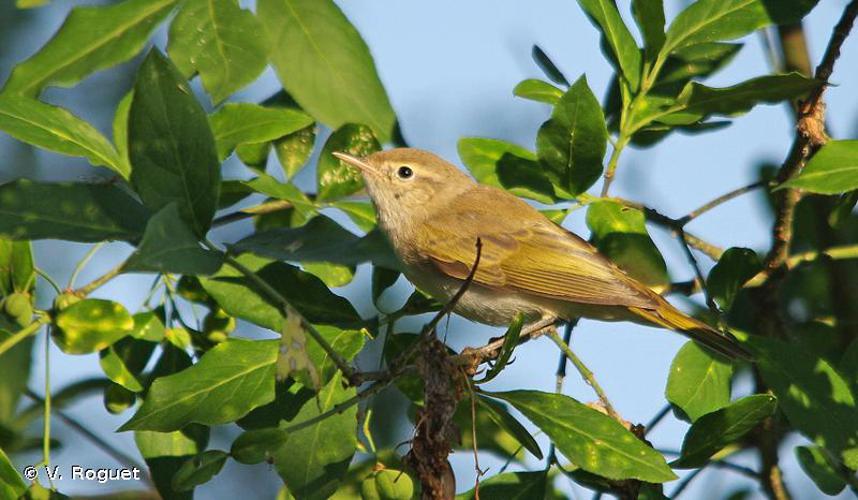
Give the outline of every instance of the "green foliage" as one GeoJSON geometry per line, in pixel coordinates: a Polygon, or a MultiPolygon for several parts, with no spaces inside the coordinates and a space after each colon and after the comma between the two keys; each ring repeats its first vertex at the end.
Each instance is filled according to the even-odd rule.
{"type": "Polygon", "coordinates": [[[837,194],[858,189],[858,140],[844,140],[842,141],[832,141],[826,144],[808,163],[798,176],[785,183],[783,187],[799,188],[810,192],[828,194],[837,194]]]}
{"type": "Polygon", "coordinates": [[[380,150],[381,147],[369,127],[361,125],[347,124],[334,131],[324,145],[317,168],[317,187],[319,200],[335,200],[352,194],[363,188],[363,180],[358,170],[333,156],[332,152],[343,152],[358,157],[363,157],[380,150]]]}
{"type": "Polygon", "coordinates": [[[519,83],[513,90],[514,95],[527,99],[545,103],[552,105],[556,105],[562,97],[564,93],[562,90],[547,82],[536,79],[526,79],[519,83]]]}
{"type": "Polygon", "coordinates": [[[5,452],[0,448],[0,493],[6,498],[17,498],[24,494],[27,487],[17,469],[13,466],[5,452]]]}
{"type": "Polygon", "coordinates": [[[497,187],[503,187],[518,195],[546,203],[551,203],[554,198],[554,189],[542,173],[535,154],[519,146],[500,140],[480,138],[464,138],[459,140],[458,149],[459,155],[465,165],[479,182],[497,187]]]}
{"type": "Polygon", "coordinates": [[[548,482],[547,474],[542,471],[537,472],[518,472],[498,474],[486,481],[481,481],[478,498],[474,489],[457,496],[457,500],[471,500],[477,498],[485,500],[521,500],[533,498],[545,498],[548,482]]]}
{"type": "Polygon", "coordinates": [[[87,299],[76,303],[61,311],[57,316],[53,338],[60,349],[69,354],[84,354],[94,352],[108,347],[121,338],[129,334],[134,326],[134,320],[125,308],[119,303],[101,299],[87,299]]]}
{"type": "Polygon", "coordinates": [[[687,342],[680,350],[672,362],[665,392],[666,399],[691,422],[697,421],[700,417],[726,406],[730,400],[730,387],[733,368],[731,364],[713,355],[693,342],[687,342]]]}
{"type": "MultiPolygon", "coordinates": [[[[610,49],[608,56],[614,65],[618,74],[623,80],[628,89],[633,92],[639,88],[641,73],[641,53],[633,37],[621,17],[615,3],[610,0],[578,0],[579,4],[600,30],[604,40],[610,49]]],[[[597,104],[596,108],[600,109],[597,104]]]]}
{"type": "Polygon", "coordinates": [[[221,450],[208,450],[185,461],[176,472],[172,480],[172,489],[176,491],[187,491],[192,490],[195,486],[206,483],[221,470],[229,455],[221,450]]]}
{"type": "Polygon", "coordinates": [[[266,107],[249,103],[228,103],[222,107],[210,117],[211,126],[217,145],[218,155],[221,160],[225,159],[237,146],[264,143],[286,136],[309,126],[313,123],[313,119],[305,113],[294,109],[271,107],[266,107]]]}
{"type": "Polygon", "coordinates": [[[800,446],[795,448],[795,453],[800,466],[819,488],[822,492],[828,495],[837,495],[846,487],[847,481],[840,470],[841,466],[824,448],[817,446],[800,446]]]}
{"type": "Polygon", "coordinates": [[[752,250],[745,248],[731,248],[726,250],[717,263],[710,272],[707,281],[707,290],[720,306],[726,309],[730,308],[738,293],[744,284],[762,270],[762,265],[756,253],[752,250]]]}

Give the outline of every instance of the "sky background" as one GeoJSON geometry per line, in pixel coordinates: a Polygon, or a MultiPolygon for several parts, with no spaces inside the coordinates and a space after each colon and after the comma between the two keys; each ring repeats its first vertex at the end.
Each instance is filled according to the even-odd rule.
{"type": "MultiPolygon", "coordinates": [[[[385,0],[354,0],[337,2],[367,42],[410,146],[433,151],[461,166],[455,147],[461,137],[475,136],[502,139],[533,149],[537,128],[550,114],[549,106],[513,97],[512,88],[524,78],[545,78],[529,56],[535,42],[551,56],[570,81],[585,73],[595,94],[603,97],[612,72],[599,49],[599,35],[573,0],[440,0],[432,2],[385,0]]],[[[725,130],[694,136],[674,134],[652,149],[626,149],[611,193],[640,201],[670,216],[680,216],[720,194],[754,181],[761,162],[781,162],[794,134],[790,115],[783,105],[758,107],[725,130]]],[[[646,422],[665,405],[663,393],[670,362],[685,339],[667,332],[629,324],[610,324],[584,320],[574,332],[573,347],[594,372],[619,412],[631,422],[646,422]]],[[[760,195],[747,195],[722,206],[692,222],[688,230],[722,247],[743,246],[765,251],[769,240],[770,217],[760,195]]],[[[10,0],[0,4],[0,80],[5,80],[13,66],[41,47],[58,28],[71,6],[86,2],[56,1],[49,7],[24,12],[15,10],[10,0]]],[[[98,73],[73,89],[49,89],[44,97],[77,113],[108,135],[114,107],[131,85],[137,59],[114,70],[98,73]]],[[[0,134],[0,183],[20,177],[56,180],[89,180],[106,172],[93,169],[85,161],[37,151],[0,134]]],[[[837,85],[826,93],[830,131],[837,138],[855,137],[858,129],[858,36],[847,41],[833,79],[837,85]]],[[[516,352],[516,360],[490,387],[497,390],[523,388],[553,391],[557,348],[546,339],[527,344],[516,352]]],[[[272,498],[281,482],[272,469],[261,466],[245,466],[229,461],[221,475],[198,489],[198,498],[272,498]]],[[[111,434],[131,414],[108,415],[99,395],[81,400],[67,411],[128,453],[137,456],[131,433],[111,434]]],[[[64,445],[52,458],[67,471],[71,463],[94,467],[114,467],[118,464],[55,419],[55,432],[64,445]]],[[[726,86],[770,71],[758,35],[745,38],[745,46],[730,66],[708,81],[711,86],[726,86]]],[[[63,283],[89,245],[40,241],[35,245],[37,264],[63,283]]],[[[748,486],[757,498],[756,485],[738,474],[709,468],[684,492],[685,498],[716,498],[748,486]]],[[[51,347],[51,385],[55,390],[83,377],[100,375],[97,355],[69,356],[51,347]]],[[[805,21],[813,60],[818,61],[846,0],[823,0],[805,21]]],[[[98,291],[95,296],[121,300],[132,312],[140,306],[151,282],[150,276],[123,276],[98,291]]],[[[796,464],[792,449],[802,438],[788,439],[781,451],[788,485],[799,499],[820,495],[796,464]]],[[[673,280],[689,280],[693,274],[674,238],[654,226],[651,233],[666,258],[673,280]]],[[[481,344],[499,331],[454,318],[447,327],[448,342],[455,348],[481,344]]],[[[90,281],[120,261],[131,249],[122,243],[106,246],[79,277],[79,283],[90,281]]],[[[678,450],[687,425],[670,416],[649,436],[658,448],[678,450]]],[[[364,315],[373,314],[368,292],[370,269],[362,267],[353,283],[336,291],[350,298],[364,315]]],[[[256,82],[231,100],[258,101],[280,88],[270,69],[256,82]]],[[[451,457],[461,491],[473,485],[472,455],[458,452],[451,457]]],[[[43,334],[36,346],[31,387],[42,394],[44,385],[43,334]]],[[[573,371],[567,379],[565,393],[585,402],[595,398],[573,371]]],[[[216,241],[234,241],[249,233],[252,227],[244,222],[214,232],[216,241]]],[[[239,430],[233,426],[213,434],[211,448],[227,449],[239,430]]],[[[58,485],[64,493],[95,492],[93,484],[65,480],[58,485]]],[[[569,216],[565,225],[586,238],[583,210],[569,216]]],[[[225,167],[226,177],[248,177],[248,172],[233,159],[225,167]]],[[[410,428],[403,426],[381,436],[394,442],[409,438],[410,428]]],[[[504,462],[484,455],[480,463],[492,476],[504,462]]],[[[590,493],[561,479],[559,483],[577,498],[590,498],[590,493]]],[[[409,289],[402,281],[386,299],[393,306],[409,289]]],[[[315,173],[308,169],[298,176],[299,185],[311,189],[315,173]]],[[[686,1],[665,0],[669,20],[686,1]]],[[[39,461],[35,454],[15,457],[17,466],[39,461]]],[[[733,461],[755,466],[754,455],[744,454],[733,461]]],[[[259,331],[242,323],[240,334],[259,335],[259,331]]],[[[628,21],[628,0],[617,2],[628,21]]],[[[162,49],[166,39],[163,28],[156,39],[162,49]]],[[[699,259],[705,271],[713,264],[704,257],[699,259]]],[[[401,328],[420,328],[418,319],[401,328]]],[[[531,460],[526,466],[538,468],[543,465],[531,460]]],[[[748,389],[740,381],[735,393],[748,389]]],[[[113,483],[111,489],[131,486],[113,483]]]]}

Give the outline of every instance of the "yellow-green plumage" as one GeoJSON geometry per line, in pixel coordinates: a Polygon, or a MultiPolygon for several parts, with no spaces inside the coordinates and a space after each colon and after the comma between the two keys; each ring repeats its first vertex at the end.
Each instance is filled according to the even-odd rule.
{"type": "Polygon", "coordinates": [[[659,295],[625,273],[584,240],[552,222],[528,204],[506,191],[477,183],[454,166],[427,152],[411,149],[395,149],[360,159],[340,156],[361,170],[377,209],[381,226],[388,236],[411,281],[440,300],[447,300],[459,289],[475,260],[477,238],[482,242],[481,258],[472,285],[456,306],[456,312],[476,321],[497,325],[509,323],[518,312],[523,312],[532,320],[553,317],[564,319],[584,317],[606,320],[627,320],[677,330],[716,352],[732,357],[747,357],[747,353],[731,338],[677,310],[659,295]],[[404,178],[402,168],[407,168],[412,174],[404,178]]]}

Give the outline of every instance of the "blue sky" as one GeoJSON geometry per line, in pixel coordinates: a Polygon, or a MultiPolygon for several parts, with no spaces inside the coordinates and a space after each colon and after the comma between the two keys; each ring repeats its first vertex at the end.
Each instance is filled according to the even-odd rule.
{"type": "MultiPolygon", "coordinates": [[[[598,34],[573,0],[484,0],[423,2],[388,0],[354,0],[337,2],[367,41],[410,145],[435,152],[459,165],[455,144],[464,136],[502,138],[532,149],[538,127],[550,113],[548,106],[513,97],[512,89],[522,78],[543,77],[529,55],[535,42],[550,55],[571,81],[584,73],[597,96],[603,96],[612,71],[599,50],[598,34]]],[[[755,180],[756,167],[763,161],[780,162],[793,136],[789,113],[784,106],[761,106],[724,130],[699,136],[673,135],[652,149],[625,151],[612,192],[644,203],[677,217],[718,195],[755,180]]],[[[632,325],[582,321],[574,335],[573,346],[595,373],[623,417],[636,423],[648,421],[664,404],[663,392],[670,361],[685,339],[668,332],[632,325]]],[[[749,195],[721,207],[693,222],[689,230],[723,247],[736,246],[766,249],[770,221],[759,196],[749,195]]],[[[113,106],[131,84],[127,75],[102,72],[75,89],[49,90],[46,98],[71,108],[108,133],[113,106]]],[[[858,128],[858,70],[858,37],[847,41],[833,81],[839,85],[826,92],[832,134],[839,138],[854,137],[858,128]]],[[[60,2],[26,15],[13,29],[13,43],[0,51],[0,78],[5,78],[11,66],[41,46],[61,23],[72,2],[60,2]]],[[[557,349],[546,339],[526,345],[516,353],[517,360],[493,385],[494,389],[528,388],[553,391],[557,349]]],[[[25,154],[26,164],[0,167],[0,182],[19,176],[53,179],[80,179],[94,174],[85,162],[45,153],[25,154]]],[[[272,471],[229,464],[224,473],[241,477],[241,485],[225,476],[199,489],[199,498],[228,498],[249,492],[266,496],[280,483],[272,471]]],[[[734,63],[708,82],[712,85],[728,85],[769,72],[758,36],[749,36],[734,63]]],[[[814,61],[818,60],[845,0],[823,0],[806,21],[814,61]]],[[[39,242],[37,258],[48,272],[65,280],[73,264],[86,250],[86,245],[39,242]]],[[[60,387],[75,379],[98,373],[97,356],[69,356],[52,349],[52,386],[60,387]]],[[[66,446],[54,456],[59,463],[110,467],[114,462],[58,424],[66,446]]],[[[732,473],[706,471],[686,493],[687,498],[714,497],[749,483],[732,473]]],[[[116,280],[96,295],[121,299],[130,308],[138,307],[148,288],[150,277],[130,276],[116,280]]],[[[90,397],[68,411],[106,434],[128,417],[106,415],[99,398],[90,397]]],[[[498,331],[456,318],[448,324],[448,340],[455,348],[482,343],[498,331]]],[[[652,232],[675,280],[689,279],[693,275],[674,239],[655,227],[652,232]]],[[[119,243],[104,249],[80,277],[82,283],[104,272],[129,251],[119,243]]],[[[791,445],[783,448],[789,486],[802,498],[810,498],[815,490],[795,464],[791,445]]],[[[686,426],[670,418],[651,435],[658,448],[678,449],[686,426]]],[[[369,314],[368,269],[361,269],[355,282],[341,291],[369,314]]],[[[257,100],[271,94],[279,85],[270,71],[234,100],[257,100]]],[[[462,489],[473,484],[473,467],[471,454],[459,453],[451,457],[462,489]]],[[[584,401],[595,399],[573,372],[567,379],[565,393],[584,401]]],[[[565,225],[587,238],[582,211],[571,214],[565,225]]],[[[248,225],[239,225],[215,235],[228,242],[250,231],[248,225]]],[[[31,387],[44,387],[42,355],[38,355],[31,387]]],[[[110,437],[129,453],[135,452],[131,434],[110,437]]],[[[19,146],[0,136],[0,155],[22,152],[19,146]]],[[[92,485],[68,482],[61,486],[67,492],[87,492],[92,485]]],[[[495,473],[501,463],[487,456],[480,463],[495,473]]],[[[668,18],[672,17],[684,2],[667,0],[668,18]]],[[[228,447],[231,434],[214,438],[215,446],[228,447]]],[[[310,187],[312,172],[303,172],[299,181],[310,187]]],[[[245,175],[235,162],[226,171],[233,175],[245,175]]],[[[576,486],[576,498],[590,498],[576,486]]],[[[629,1],[619,0],[622,11],[627,12],[629,1]]],[[[749,456],[735,459],[746,464],[749,456]]],[[[701,257],[706,269],[712,264],[701,257]]]]}

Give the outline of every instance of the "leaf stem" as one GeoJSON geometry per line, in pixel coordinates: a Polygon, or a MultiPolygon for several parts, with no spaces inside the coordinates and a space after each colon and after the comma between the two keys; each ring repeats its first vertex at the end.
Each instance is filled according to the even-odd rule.
{"type": "Polygon", "coordinates": [[[46,282],[48,282],[58,295],[63,293],[61,288],[55,280],[51,277],[43,270],[41,268],[35,267],[34,269],[35,273],[42,277],[46,282]]]}
{"type": "MultiPolygon", "coordinates": [[[[51,424],[51,398],[50,375],[50,328],[45,330],[45,347],[44,351],[45,361],[45,388],[43,430],[43,460],[46,466],[50,466],[50,446],[51,424]]],[[[47,475],[53,490],[54,485],[50,474],[47,475]]]]}
{"type": "Polygon", "coordinates": [[[99,242],[92,246],[77,264],[74,269],[69,279],[67,287],[68,289],[72,289],[77,278],[79,274],[94,255],[106,242],[99,242]]]}
{"type": "MultiPolygon", "coordinates": [[[[601,193],[601,197],[607,197],[611,185],[613,181],[618,164],[619,158],[622,151],[629,142],[629,137],[622,131],[621,131],[608,162],[604,176],[604,181],[601,193]]],[[[625,114],[628,111],[624,110],[625,114]]]]}
{"type": "Polygon", "coordinates": [[[75,290],[75,293],[82,296],[86,296],[102,286],[123,272],[127,261],[124,261],[119,264],[105,273],[105,274],[99,277],[87,284],[75,290]]]}
{"type": "Polygon", "coordinates": [[[591,370],[582,362],[574,352],[564,341],[556,331],[553,329],[547,332],[547,336],[560,348],[563,353],[572,363],[581,375],[585,382],[592,387],[602,405],[610,416],[617,420],[621,420],[619,414],[615,411],[606,394],[599,384],[591,370]]]}
{"type": "Polygon", "coordinates": [[[7,351],[28,337],[34,334],[44,325],[50,322],[50,317],[46,314],[30,324],[0,342],[0,357],[7,351]]]}

